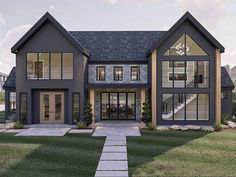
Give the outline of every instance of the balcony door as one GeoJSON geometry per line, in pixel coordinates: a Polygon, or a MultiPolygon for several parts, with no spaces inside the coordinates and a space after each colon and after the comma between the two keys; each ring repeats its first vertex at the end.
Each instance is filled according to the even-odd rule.
{"type": "Polygon", "coordinates": [[[40,92],[40,123],[49,124],[63,124],[64,122],[64,93],[62,92],[40,92]]]}

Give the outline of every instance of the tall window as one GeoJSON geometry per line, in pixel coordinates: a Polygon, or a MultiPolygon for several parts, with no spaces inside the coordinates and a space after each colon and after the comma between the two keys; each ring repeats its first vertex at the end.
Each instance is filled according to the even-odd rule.
{"type": "Polygon", "coordinates": [[[10,92],[9,95],[9,110],[11,113],[16,111],[16,92],[10,92]]]}
{"type": "Polygon", "coordinates": [[[168,50],[164,53],[164,56],[198,56],[205,56],[207,55],[191,37],[187,34],[183,34],[168,50]]]}
{"type": "Polygon", "coordinates": [[[96,80],[99,81],[105,81],[105,66],[97,66],[96,69],[96,80]]]}
{"type": "Polygon", "coordinates": [[[131,79],[132,81],[136,81],[140,80],[140,67],[138,66],[132,66],[131,69],[131,79]]]}
{"type": "Polygon", "coordinates": [[[22,123],[26,123],[27,117],[27,94],[25,93],[20,93],[20,118],[22,122],[22,123]]]}
{"type": "Polygon", "coordinates": [[[78,93],[73,93],[72,96],[72,114],[74,122],[76,122],[80,121],[80,94],[78,93]]]}
{"type": "Polygon", "coordinates": [[[73,53],[27,53],[27,79],[73,79],[73,53]]]}
{"type": "Polygon", "coordinates": [[[123,68],[120,66],[115,66],[114,69],[114,79],[115,81],[119,81],[123,80],[123,68]]]}

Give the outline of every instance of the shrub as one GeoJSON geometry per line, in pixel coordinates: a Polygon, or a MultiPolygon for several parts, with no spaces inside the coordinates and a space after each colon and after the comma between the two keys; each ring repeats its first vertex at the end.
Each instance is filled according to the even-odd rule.
{"type": "Polygon", "coordinates": [[[221,123],[224,124],[225,124],[228,119],[228,115],[226,113],[222,113],[221,118],[221,123]]]}
{"type": "Polygon", "coordinates": [[[220,131],[222,129],[226,129],[228,127],[226,125],[219,123],[215,123],[213,126],[213,127],[215,130],[216,131],[220,131]]]}
{"type": "Polygon", "coordinates": [[[150,124],[152,120],[151,121],[151,116],[149,103],[147,99],[144,104],[143,102],[143,107],[142,110],[143,108],[142,117],[141,119],[143,123],[144,122],[148,127],[149,122],[150,124]]]}
{"type": "Polygon", "coordinates": [[[80,122],[77,122],[77,125],[78,129],[83,129],[87,128],[86,123],[82,121],[78,121],[80,122]]]}
{"type": "Polygon", "coordinates": [[[16,114],[14,113],[12,113],[9,118],[11,122],[16,122],[17,121],[16,114]]]}
{"type": "Polygon", "coordinates": [[[84,121],[87,127],[89,125],[93,122],[92,105],[89,103],[88,103],[85,105],[84,114],[84,121]]]}
{"type": "Polygon", "coordinates": [[[14,122],[14,123],[12,127],[14,129],[23,129],[24,128],[23,124],[22,124],[18,121],[14,122]]]}
{"type": "Polygon", "coordinates": [[[156,130],[156,126],[153,124],[152,123],[148,123],[147,128],[147,130],[152,131],[156,130]]]}

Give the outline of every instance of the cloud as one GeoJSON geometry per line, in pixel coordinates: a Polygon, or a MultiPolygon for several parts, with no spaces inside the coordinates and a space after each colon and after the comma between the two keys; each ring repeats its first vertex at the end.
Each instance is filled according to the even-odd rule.
{"type": "Polygon", "coordinates": [[[199,21],[209,28],[213,29],[217,26],[219,22],[225,18],[226,14],[226,5],[228,0],[213,0],[215,1],[207,0],[176,0],[175,6],[179,7],[183,12],[189,11],[195,16],[199,19],[199,21]]]}
{"type": "Polygon", "coordinates": [[[0,14],[0,25],[3,24],[7,23],[6,22],[5,18],[3,16],[1,12],[0,14]]]}
{"type": "Polygon", "coordinates": [[[52,10],[55,8],[54,5],[51,5],[50,8],[52,10]]]}
{"type": "Polygon", "coordinates": [[[156,0],[105,0],[105,2],[106,2],[110,5],[125,5],[125,6],[133,4],[148,4],[153,2],[156,0]]]}
{"type": "Polygon", "coordinates": [[[14,27],[7,31],[4,38],[0,43],[0,63],[1,69],[0,67],[1,72],[7,73],[8,74],[13,66],[15,66],[15,55],[10,52],[11,48],[26,32],[30,29],[32,25],[28,24],[27,24],[19,26],[15,27],[14,27]]]}

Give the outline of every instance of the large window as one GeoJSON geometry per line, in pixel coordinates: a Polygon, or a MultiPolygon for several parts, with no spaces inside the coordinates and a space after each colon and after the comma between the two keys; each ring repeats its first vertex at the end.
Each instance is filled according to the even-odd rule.
{"type": "Polygon", "coordinates": [[[208,88],[209,86],[209,61],[162,61],[162,87],[165,88],[208,88]]]}
{"type": "Polygon", "coordinates": [[[164,54],[164,56],[205,56],[207,55],[191,37],[187,34],[183,34],[164,54]]]}
{"type": "Polygon", "coordinates": [[[72,103],[73,101],[72,106],[72,114],[74,122],[76,122],[80,121],[80,94],[78,93],[73,93],[72,96],[72,103]]]}
{"type": "Polygon", "coordinates": [[[73,53],[27,53],[27,79],[73,79],[73,53]]]}
{"type": "Polygon", "coordinates": [[[20,93],[20,121],[21,119],[22,123],[26,123],[27,117],[27,94],[25,93],[20,93]]]}
{"type": "Polygon", "coordinates": [[[209,119],[209,94],[194,94],[196,93],[190,94],[180,93],[178,94],[162,94],[162,120],[176,120],[174,121],[182,120],[195,121],[199,120],[203,120],[208,121],[209,119]]]}
{"type": "Polygon", "coordinates": [[[105,81],[105,66],[97,66],[96,69],[96,80],[99,81],[105,81]]]}
{"type": "Polygon", "coordinates": [[[119,81],[123,80],[123,68],[120,66],[115,66],[114,69],[114,79],[115,81],[119,81]]]}
{"type": "Polygon", "coordinates": [[[16,111],[16,92],[10,92],[9,95],[9,112],[11,112],[12,113],[16,111]]]}
{"type": "Polygon", "coordinates": [[[131,69],[131,80],[134,81],[139,81],[140,79],[140,67],[138,66],[132,66],[131,69]]]}

